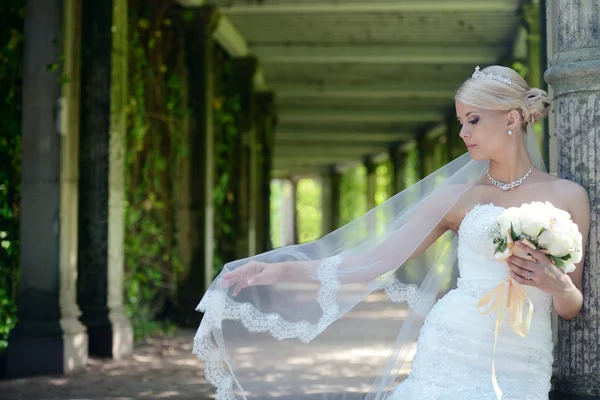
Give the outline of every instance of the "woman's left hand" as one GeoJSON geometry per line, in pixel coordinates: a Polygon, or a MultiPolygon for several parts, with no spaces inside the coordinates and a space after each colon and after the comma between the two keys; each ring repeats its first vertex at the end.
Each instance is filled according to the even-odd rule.
{"type": "Polygon", "coordinates": [[[514,243],[533,257],[534,261],[529,261],[517,256],[512,255],[507,260],[507,264],[510,269],[510,276],[521,284],[535,287],[547,293],[554,294],[563,292],[573,285],[570,277],[552,263],[546,255],[537,249],[533,249],[518,242],[514,243]]]}

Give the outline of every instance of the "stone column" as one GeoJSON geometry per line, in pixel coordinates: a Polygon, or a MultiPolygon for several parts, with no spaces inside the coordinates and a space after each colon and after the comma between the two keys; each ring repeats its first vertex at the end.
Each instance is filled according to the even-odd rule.
{"type": "Polygon", "coordinates": [[[112,0],[107,2],[82,2],[82,59],[81,76],[82,94],[81,98],[79,232],[78,299],[82,312],[81,320],[88,328],[90,354],[118,359],[131,353],[133,337],[131,326],[123,311],[123,273],[124,205],[125,189],[124,181],[127,87],[127,36],[127,0],[112,0]]]}
{"type": "Polygon", "coordinates": [[[257,112],[256,121],[256,128],[258,139],[257,157],[258,159],[258,200],[256,203],[256,251],[260,253],[264,252],[272,248],[270,233],[270,193],[272,162],[275,128],[275,100],[273,92],[261,92],[256,94],[255,99],[257,112]]]}
{"type": "Polygon", "coordinates": [[[425,137],[421,135],[417,140],[418,167],[419,174],[418,179],[424,179],[428,174],[428,165],[427,142],[425,137]]]}
{"type": "Polygon", "coordinates": [[[376,204],[375,198],[376,188],[376,171],[377,165],[370,159],[368,158],[364,160],[364,165],[366,169],[366,197],[367,211],[368,211],[374,208],[376,204]]]}
{"type": "Polygon", "coordinates": [[[392,197],[406,188],[406,162],[407,156],[406,152],[402,150],[399,146],[395,146],[390,149],[389,154],[392,165],[392,179],[390,187],[390,197],[392,197]]]}
{"type": "Polygon", "coordinates": [[[258,194],[257,185],[257,174],[256,131],[254,123],[254,108],[253,79],[257,65],[256,59],[251,57],[237,59],[234,61],[235,81],[236,90],[240,95],[240,109],[237,116],[237,123],[240,130],[240,140],[237,145],[236,153],[238,162],[236,175],[238,178],[236,194],[237,216],[237,258],[244,258],[254,254],[256,250],[256,203],[258,194]]]}
{"type": "Polygon", "coordinates": [[[330,166],[323,174],[321,178],[322,188],[322,236],[326,235],[340,227],[340,184],[341,174],[336,170],[334,166],[330,166]]]}
{"type": "Polygon", "coordinates": [[[552,399],[600,399],[600,382],[598,376],[600,369],[600,348],[598,344],[600,336],[600,305],[598,301],[600,296],[600,190],[597,164],[600,148],[600,62],[600,0],[575,1],[571,0],[556,0],[546,3],[549,26],[548,39],[550,69],[545,72],[545,79],[554,89],[558,143],[558,176],[576,181],[584,186],[589,193],[591,210],[591,226],[583,276],[583,287],[584,303],[581,315],[570,321],[559,319],[558,326],[559,342],[557,352],[558,375],[552,399]]]}
{"type": "Polygon", "coordinates": [[[281,193],[280,214],[281,212],[280,220],[281,226],[280,230],[281,234],[281,245],[284,246],[298,243],[296,209],[296,182],[292,179],[287,179],[285,180],[281,180],[281,193]]]}
{"type": "Polygon", "coordinates": [[[22,175],[20,229],[20,262],[21,266],[18,299],[18,322],[9,339],[9,345],[6,351],[4,373],[11,378],[40,374],[67,374],[83,367],[87,364],[88,346],[86,329],[79,321],[80,312],[76,302],[78,190],[77,185],[79,78],[77,74],[79,59],[80,12],[78,0],[49,0],[40,3],[28,1],[25,6],[25,32],[22,119],[22,175]],[[61,84],[61,76],[70,77],[70,83],[61,84]],[[55,71],[48,71],[49,62],[57,67],[55,71]]]}
{"type": "MultiPolygon", "coordinates": [[[[185,326],[197,326],[202,316],[194,310],[213,278],[213,260],[214,218],[213,193],[215,180],[213,107],[214,103],[214,66],[215,44],[212,35],[218,23],[218,15],[213,8],[204,7],[194,10],[194,19],[190,21],[185,37],[185,62],[186,66],[187,98],[191,112],[189,119],[189,128],[182,133],[189,147],[189,164],[182,168],[182,194],[179,209],[179,220],[183,222],[179,237],[183,263],[183,269],[177,281],[177,301],[179,308],[178,322],[185,326]]],[[[178,20],[182,19],[183,9],[182,14],[178,15],[178,20]]]]}
{"type": "Polygon", "coordinates": [[[292,218],[293,240],[293,244],[299,244],[298,214],[298,184],[299,180],[297,178],[293,178],[290,180],[291,184],[291,212],[292,218]]]}

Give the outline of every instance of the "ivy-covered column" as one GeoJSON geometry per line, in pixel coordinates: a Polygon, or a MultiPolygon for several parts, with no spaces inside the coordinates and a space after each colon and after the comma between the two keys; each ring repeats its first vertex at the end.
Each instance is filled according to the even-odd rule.
{"type": "Polygon", "coordinates": [[[391,179],[390,191],[389,196],[392,197],[406,188],[406,168],[407,156],[406,152],[399,146],[393,146],[389,151],[389,156],[392,164],[391,179]]]}
{"type": "Polygon", "coordinates": [[[548,20],[548,31],[549,67],[544,77],[554,90],[558,144],[558,176],[572,180],[582,185],[588,192],[591,210],[589,239],[583,272],[583,307],[580,316],[570,320],[559,318],[557,355],[558,373],[552,399],[600,399],[600,348],[598,344],[600,336],[600,193],[598,166],[598,156],[600,152],[600,31],[600,0],[577,1],[567,0],[546,1],[548,20]]]}
{"type": "Polygon", "coordinates": [[[426,137],[425,139],[424,135],[417,138],[416,145],[418,164],[418,179],[424,179],[428,174],[428,151],[426,137]]]}
{"type": "Polygon", "coordinates": [[[240,109],[238,113],[237,120],[240,131],[240,139],[237,144],[237,155],[236,174],[238,178],[236,195],[237,209],[237,258],[243,258],[256,253],[256,206],[258,194],[257,185],[257,177],[258,171],[257,167],[256,138],[256,130],[254,124],[254,106],[253,79],[257,65],[256,59],[252,57],[234,59],[234,66],[236,86],[240,97],[240,109]]]}
{"type": "Polygon", "coordinates": [[[79,232],[78,299],[82,312],[81,320],[88,328],[90,354],[118,359],[131,353],[133,338],[131,324],[125,315],[123,307],[124,217],[124,204],[125,188],[124,181],[127,86],[127,35],[127,0],[112,0],[105,2],[82,2],[82,36],[81,95],[79,232]]]}
{"type": "Polygon", "coordinates": [[[200,315],[194,311],[201,297],[212,281],[213,275],[214,234],[213,193],[215,182],[215,163],[213,107],[215,98],[214,81],[214,68],[215,44],[212,34],[218,23],[218,15],[215,9],[208,7],[196,9],[194,19],[189,22],[189,29],[185,36],[185,50],[187,71],[188,99],[191,111],[189,130],[184,133],[184,141],[188,143],[189,151],[188,155],[189,165],[184,178],[180,209],[180,218],[189,222],[187,235],[180,235],[180,246],[183,246],[182,252],[188,255],[183,261],[183,267],[177,285],[177,299],[181,314],[179,323],[189,326],[197,326],[200,320],[200,315]]]}
{"type": "Polygon", "coordinates": [[[18,322],[9,339],[5,357],[4,373],[10,378],[39,374],[64,374],[86,367],[88,353],[86,329],[79,321],[80,312],[76,302],[77,250],[77,210],[78,104],[79,98],[77,68],[79,57],[77,42],[80,26],[79,2],[74,0],[50,0],[42,2],[27,1],[25,7],[24,79],[23,83],[21,155],[22,169],[20,223],[20,281],[18,291],[18,322]]]}
{"type": "Polygon", "coordinates": [[[261,253],[267,251],[272,248],[270,234],[270,193],[272,162],[276,120],[275,109],[274,92],[260,92],[256,94],[256,130],[258,138],[258,145],[254,151],[257,151],[258,173],[257,179],[258,193],[258,200],[256,203],[256,252],[261,253]]]}
{"type": "Polygon", "coordinates": [[[376,171],[377,165],[369,158],[364,159],[364,164],[366,171],[366,196],[367,212],[375,207],[376,177],[376,171]]]}

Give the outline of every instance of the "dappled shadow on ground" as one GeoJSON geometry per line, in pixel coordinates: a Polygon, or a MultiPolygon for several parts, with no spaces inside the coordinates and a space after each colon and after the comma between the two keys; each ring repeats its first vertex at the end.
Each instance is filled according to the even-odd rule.
{"type": "MultiPolygon", "coordinates": [[[[374,293],[307,346],[290,346],[288,341],[277,341],[265,334],[255,336],[252,343],[241,343],[234,345],[229,354],[244,379],[242,384],[247,391],[248,400],[276,399],[281,400],[362,400],[384,365],[398,332],[398,323],[407,313],[401,307],[385,301],[384,294],[374,293]],[[372,320],[379,320],[377,336],[373,334],[372,320]],[[268,345],[255,346],[265,339],[268,345]]],[[[70,376],[44,376],[0,382],[0,400],[75,400],[184,399],[205,400],[214,399],[214,388],[204,379],[204,364],[191,353],[194,331],[177,331],[175,337],[154,339],[136,347],[132,357],[119,361],[91,359],[86,369],[70,376]]],[[[396,373],[399,379],[404,378],[411,366],[410,361],[396,373]]]]}
{"type": "Polygon", "coordinates": [[[191,354],[193,332],[182,331],[172,338],[153,339],[142,345],[137,346],[132,357],[125,360],[114,361],[110,360],[90,359],[85,370],[68,376],[42,376],[18,380],[0,381],[0,400],[88,399],[92,400],[163,399],[190,399],[201,400],[214,398],[212,386],[203,378],[203,364],[191,354]]]}

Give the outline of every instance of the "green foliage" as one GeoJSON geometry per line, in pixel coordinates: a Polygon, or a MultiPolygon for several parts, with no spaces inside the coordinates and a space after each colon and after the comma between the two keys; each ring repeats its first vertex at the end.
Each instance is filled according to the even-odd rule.
{"type": "Polygon", "coordinates": [[[125,306],[127,314],[132,321],[136,338],[143,338],[158,329],[164,331],[164,324],[153,322],[156,316],[173,297],[176,280],[181,268],[177,244],[176,208],[179,190],[175,185],[180,169],[180,162],[187,152],[183,139],[183,125],[188,113],[184,103],[182,76],[183,44],[179,24],[174,24],[167,15],[168,5],[163,1],[130,0],[129,5],[129,77],[128,122],[126,166],[125,253],[125,306]]]}
{"type": "Polygon", "coordinates": [[[236,163],[238,144],[241,139],[240,130],[237,123],[237,116],[241,109],[241,96],[235,84],[233,60],[220,49],[217,49],[216,56],[217,72],[214,83],[217,94],[214,104],[215,159],[215,183],[213,197],[215,210],[214,215],[214,252],[213,275],[216,276],[227,262],[233,261],[236,257],[236,195],[236,163]]]}
{"type": "Polygon", "coordinates": [[[358,217],[364,214],[367,210],[366,195],[366,168],[361,165],[348,170],[341,178],[340,187],[340,212],[341,224],[344,225],[354,220],[358,217]]]}
{"type": "MultiPolygon", "coordinates": [[[[387,161],[382,163],[377,166],[375,172],[376,178],[375,205],[377,206],[389,199],[391,191],[392,168],[393,168],[391,161],[387,161]]],[[[393,209],[389,208],[386,214],[382,208],[376,211],[377,231],[378,235],[383,234],[386,223],[387,222],[394,218],[393,209]]]]}
{"type": "Polygon", "coordinates": [[[2,121],[2,135],[0,135],[0,353],[7,347],[7,336],[16,323],[16,305],[19,275],[19,225],[21,166],[20,152],[21,148],[21,94],[23,70],[23,14],[24,0],[17,0],[0,4],[0,86],[2,93],[0,100],[0,121],[2,121]]]}
{"type": "Polygon", "coordinates": [[[393,167],[391,161],[387,160],[376,167],[375,176],[376,174],[375,204],[379,205],[383,203],[390,197],[391,189],[392,181],[391,183],[392,171],[393,167]]]}
{"type": "Polygon", "coordinates": [[[320,238],[322,227],[321,186],[319,181],[315,179],[302,179],[298,182],[297,189],[297,207],[296,211],[298,216],[298,237],[300,244],[320,238]]]}

